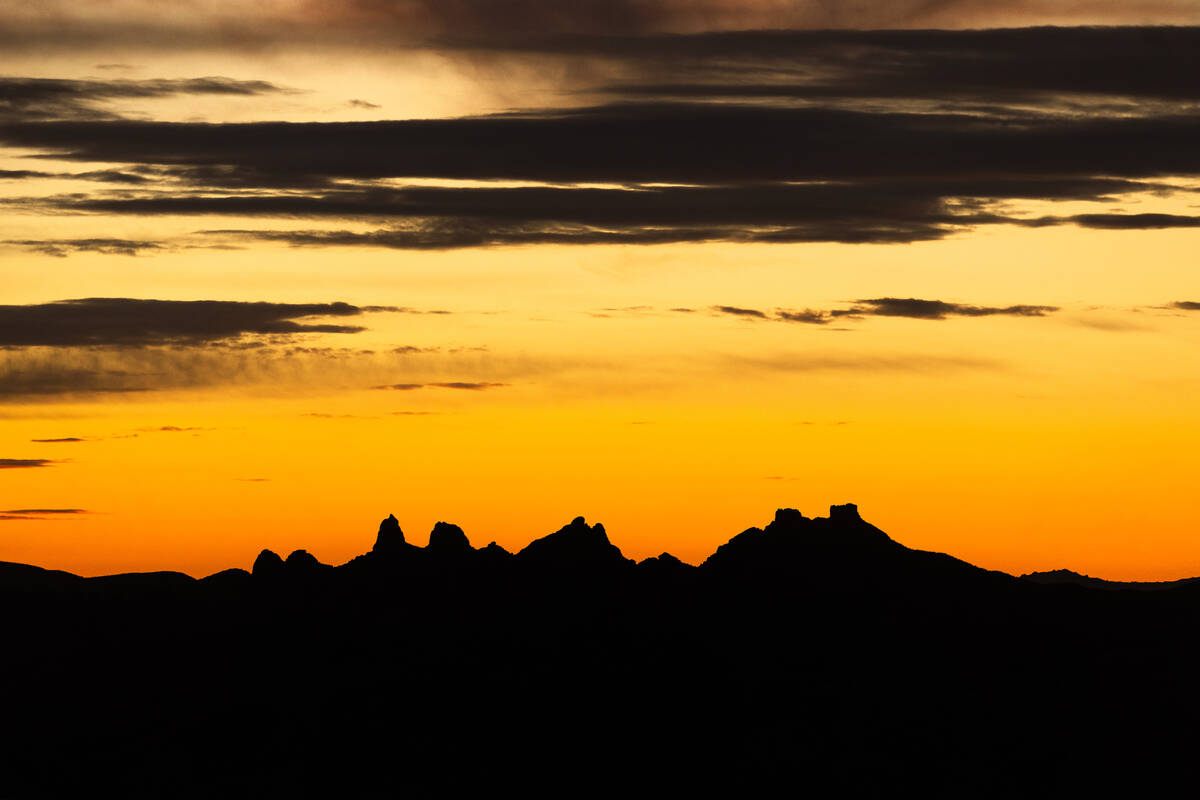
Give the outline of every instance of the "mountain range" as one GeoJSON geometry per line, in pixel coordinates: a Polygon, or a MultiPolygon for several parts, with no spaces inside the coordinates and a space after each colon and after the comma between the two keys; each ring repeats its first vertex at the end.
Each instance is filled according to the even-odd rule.
{"type": "Polygon", "coordinates": [[[635,563],[583,517],[511,554],[494,543],[476,549],[459,526],[438,522],[424,548],[409,543],[394,515],[382,520],[371,551],[335,567],[305,551],[259,553],[251,570],[230,569],[197,580],[176,571],[89,577],[18,564],[0,563],[1,678],[9,689],[0,739],[0,798],[71,796],[100,791],[134,797],[289,796],[385,797],[517,793],[521,795],[798,794],[858,797],[918,791],[924,796],[1019,797],[1146,792],[1198,778],[1190,721],[1200,709],[1196,677],[1200,583],[1124,585],[1059,571],[1015,577],[898,544],[847,503],[814,520],[782,508],[764,528],[748,528],[695,567],[666,553],[635,563]]]}
{"type": "MultiPolygon", "coordinates": [[[[334,568],[357,578],[369,578],[382,570],[435,568],[516,569],[525,577],[531,570],[616,571],[629,567],[641,574],[690,574],[715,578],[767,576],[801,579],[806,587],[846,590],[895,585],[907,581],[948,581],[1002,584],[1013,577],[997,571],[985,571],[946,554],[909,549],[860,517],[856,504],[831,505],[828,517],[809,519],[794,509],[779,509],[765,528],[750,527],[723,544],[697,568],[667,553],[638,562],[625,557],[599,523],[589,526],[581,516],[559,530],[535,540],[514,555],[495,542],[475,549],[460,526],[437,521],[424,548],[408,542],[394,514],[381,521],[372,550],[337,567],[323,563],[305,550],[296,550],[284,558],[270,550],[260,551],[250,572],[234,567],[197,580],[181,572],[128,573],[85,578],[66,572],[0,561],[0,590],[98,587],[103,586],[181,588],[190,584],[233,586],[251,579],[272,580],[313,576],[334,568]]],[[[1175,589],[1198,582],[1200,578],[1158,582],[1110,581],[1060,569],[1021,575],[1018,580],[1043,585],[1075,585],[1098,589],[1152,591],[1175,589]]]]}

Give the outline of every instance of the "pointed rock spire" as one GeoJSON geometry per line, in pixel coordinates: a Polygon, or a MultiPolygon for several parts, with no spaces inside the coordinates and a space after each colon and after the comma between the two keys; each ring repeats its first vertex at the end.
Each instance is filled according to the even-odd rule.
{"type": "Polygon", "coordinates": [[[397,553],[404,549],[405,541],[404,535],[397,520],[394,515],[390,515],[380,523],[376,541],[372,549],[373,553],[390,554],[397,553]]]}

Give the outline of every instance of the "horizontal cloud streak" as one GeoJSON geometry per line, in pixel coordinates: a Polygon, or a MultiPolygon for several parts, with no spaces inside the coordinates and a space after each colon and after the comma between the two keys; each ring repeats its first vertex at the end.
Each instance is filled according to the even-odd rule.
{"type": "Polygon", "coordinates": [[[90,238],[84,239],[50,240],[10,240],[3,243],[27,248],[36,252],[57,257],[66,257],[69,253],[92,252],[107,255],[117,255],[136,256],[145,251],[163,250],[164,244],[149,241],[107,238],[90,238]]]}
{"type": "Polygon", "coordinates": [[[1003,362],[987,357],[950,356],[923,354],[892,354],[874,355],[797,353],[766,356],[728,356],[727,363],[732,366],[737,366],[772,372],[849,372],[938,374],[968,370],[996,370],[1005,367],[1003,362]]]}
{"type": "Polygon", "coordinates": [[[115,118],[116,114],[102,107],[105,102],[118,99],[160,98],[181,95],[231,95],[250,96],[289,91],[264,80],[239,80],[222,77],[207,77],[187,79],[121,80],[98,81],[21,77],[0,77],[0,119],[36,119],[115,118]]]}
{"type": "Polygon", "coordinates": [[[411,391],[426,388],[441,388],[471,391],[480,391],[508,386],[510,384],[495,382],[479,382],[451,381],[449,382],[425,383],[407,383],[372,386],[373,389],[382,390],[411,391]]]}
{"type": "Polygon", "coordinates": [[[829,2],[825,0],[604,0],[354,0],[282,0],[270,3],[249,4],[223,0],[183,0],[167,5],[142,0],[90,3],[45,0],[0,11],[0,42],[9,48],[102,48],[105,54],[141,49],[213,48],[257,53],[263,46],[344,47],[359,51],[421,45],[436,37],[467,38],[473,46],[520,47],[532,34],[601,34],[620,40],[649,34],[761,28],[856,29],[909,28],[981,28],[1002,25],[1053,25],[1188,24],[1200,21],[1200,16],[1191,5],[1175,0],[1138,0],[1116,3],[1105,0],[1041,0],[1037,4],[1015,0],[869,0],[865,2],[829,2]]]}
{"type": "Polygon", "coordinates": [[[851,307],[831,310],[806,309],[802,311],[779,309],[769,313],[760,310],[723,305],[712,306],[712,311],[717,314],[738,316],[746,319],[822,325],[841,319],[860,319],[868,316],[901,317],[928,320],[944,320],[950,317],[988,317],[995,316],[1042,317],[1058,311],[1059,307],[1043,305],[980,306],[928,299],[885,297],[881,298],[856,300],[851,307]]]}
{"type": "Polygon", "coordinates": [[[1004,307],[987,307],[913,298],[887,298],[865,299],[855,301],[858,305],[850,309],[831,312],[834,316],[847,315],[873,315],[935,320],[942,320],[949,316],[981,317],[986,316],[1014,316],[1039,317],[1058,311],[1058,307],[1037,305],[1016,305],[1004,307]]]}
{"type": "MultiPolygon", "coordinates": [[[[513,378],[563,369],[562,365],[499,357],[483,352],[452,352],[424,355],[418,360],[404,354],[340,348],[267,345],[253,348],[173,345],[128,347],[38,347],[0,350],[0,403],[32,403],[125,396],[135,398],[157,392],[198,392],[220,388],[226,397],[233,390],[250,396],[320,394],[379,386],[400,376],[411,376],[409,384],[398,384],[395,388],[433,388],[479,391],[507,386],[513,378]]],[[[139,432],[187,432],[201,429],[179,425],[140,427],[139,432]]]]}
{"type": "Polygon", "coordinates": [[[376,307],[362,308],[343,303],[298,304],[222,301],[179,301],[124,298],[89,298],[32,305],[0,305],[0,347],[63,346],[136,346],[166,344],[190,344],[234,340],[246,335],[292,335],[306,333],[356,333],[365,329],[359,326],[299,322],[295,320],[315,317],[356,316],[368,311],[391,310],[376,307]]]}
{"type": "Polygon", "coordinates": [[[955,112],[923,113],[700,103],[622,103],[576,110],[452,119],[339,123],[239,123],[217,124],[122,121],[31,122],[0,125],[0,142],[17,147],[41,149],[67,160],[186,167],[231,167],[262,178],[264,186],[281,177],[512,179],[571,183],[587,181],[628,182],[832,181],[870,178],[966,180],[958,194],[987,197],[988,188],[973,189],[971,182],[1040,181],[1051,187],[1060,179],[1139,178],[1200,172],[1200,155],[1190,145],[1200,127],[1200,114],[1162,113],[1064,116],[1028,114],[1007,118],[955,112]]]}

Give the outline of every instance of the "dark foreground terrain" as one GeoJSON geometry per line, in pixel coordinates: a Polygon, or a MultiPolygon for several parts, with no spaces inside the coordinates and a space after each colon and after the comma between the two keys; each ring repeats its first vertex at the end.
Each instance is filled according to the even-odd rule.
{"type": "Polygon", "coordinates": [[[382,522],[374,550],[334,569],[300,550],[285,560],[264,550],[251,573],[234,569],[197,581],[175,572],[90,578],[0,563],[3,705],[0,727],[0,796],[279,797],[564,796],[914,796],[931,797],[1152,796],[1165,787],[1194,793],[1198,769],[1200,583],[1179,582],[1156,590],[1089,585],[1063,572],[1021,579],[977,568],[946,555],[909,550],[864,521],[850,504],[815,520],[781,509],[771,524],[737,535],[697,568],[665,556],[635,564],[582,518],[512,555],[494,545],[474,550],[460,528],[439,522],[425,549],[407,544],[394,517],[382,522]]]}

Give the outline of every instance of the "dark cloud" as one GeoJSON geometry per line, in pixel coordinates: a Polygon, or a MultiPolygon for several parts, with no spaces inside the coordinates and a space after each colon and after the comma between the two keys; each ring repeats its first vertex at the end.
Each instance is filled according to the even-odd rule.
{"type": "Polygon", "coordinates": [[[121,80],[77,80],[19,77],[0,77],[0,119],[43,119],[116,118],[115,114],[103,106],[109,101],[123,99],[139,99],[201,94],[250,96],[290,91],[265,81],[257,80],[248,81],[222,77],[207,77],[187,79],[121,80]]]}
{"type": "Polygon", "coordinates": [[[296,247],[340,246],[345,247],[363,246],[411,250],[435,250],[456,248],[542,244],[660,244],[712,241],[730,238],[746,239],[745,232],[734,228],[665,227],[623,226],[606,229],[578,224],[507,223],[484,219],[444,219],[423,221],[400,228],[363,232],[339,231],[262,231],[236,230],[204,231],[207,235],[281,243],[296,247]]]}
{"type": "Polygon", "coordinates": [[[825,324],[833,320],[829,312],[806,309],[802,311],[777,310],[775,315],[777,319],[788,322],[810,324],[825,324]]]}
{"type": "Polygon", "coordinates": [[[1140,214],[1083,214],[1064,218],[1086,228],[1116,230],[1187,228],[1200,227],[1200,216],[1191,216],[1157,213],[1144,213],[1140,214]]]}
{"type": "Polygon", "coordinates": [[[40,179],[81,180],[120,184],[145,184],[151,182],[151,179],[141,174],[116,170],[99,170],[83,172],[51,172],[35,170],[0,170],[0,180],[23,180],[40,179]]]}
{"type": "Polygon", "coordinates": [[[985,316],[1008,316],[1039,317],[1058,311],[1058,307],[1037,305],[1015,305],[1004,307],[992,307],[968,305],[935,300],[885,297],[881,298],[856,300],[853,308],[830,312],[834,316],[847,316],[870,315],[935,320],[942,320],[950,316],[980,317],[985,316]]]}
{"type": "Polygon", "coordinates": [[[60,462],[49,459],[24,459],[0,458],[0,469],[10,469],[37,468],[51,466],[60,462]]]}
{"type": "Polygon", "coordinates": [[[112,13],[112,3],[82,3],[65,0],[45,0],[13,6],[20,11],[0,12],[0,43],[11,49],[100,48],[107,52],[153,49],[217,48],[260,52],[263,47],[299,46],[306,52],[321,52],[322,47],[392,51],[447,36],[468,39],[473,46],[519,47],[534,34],[599,34],[619,40],[648,34],[768,28],[847,29],[927,28],[979,28],[1038,25],[1195,24],[1200,16],[1189,3],[1178,0],[1038,0],[823,0],[571,0],[308,0],[304,2],[248,4],[226,0],[164,4],[125,1],[122,13],[112,13]]]}
{"type": "MultiPolygon", "coordinates": [[[[218,229],[201,232],[211,239],[270,241],[299,247],[350,246],[420,249],[559,243],[659,244],[707,241],[893,243],[933,240],[982,224],[1105,224],[1100,215],[1028,220],[1003,212],[1002,201],[1108,201],[1130,193],[1171,191],[1157,180],[1164,175],[1200,175],[1199,114],[985,117],[963,113],[907,113],[811,107],[642,103],[549,113],[402,122],[196,125],[191,123],[107,122],[40,123],[0,126],[0,142],[55,152],[60,158],[128,163],[195,181],[194,188],[20,199],[19,204],[48,210],[126,214],[349,218],[393,221],[377,230],[282,230],[218,229]],[[549,181],[552,185],[524,187],[396,187],[377,184],[378,180],[404,177],[549,181]],[[624,188],[581,188],[572,184],[589,181],[626,183],[624,188]]],[[[1162,226],[1167,220],[1145,216],[1136,224],[1162,226]]],[[[26,242],[53,250],[61,244],[26,242]]]]}
{"type": "MultiPolygon", "coordinates": [[[[779,191],[778,181],[939,180],[948,196],[1053,197],[1112,193],[1121,183],[1098,183],[1097,178],[1136,179],[1200,171],[1200,155],[1190,145],[1200,127],[1200,115],[1175,112],[1073,116],[1033,114],[995,118],[966,113],[912,113],[821,107],[659,102],[614,104],[581,109],[452,119],[333,123],[174,123],[119,120],[14,123],[0,126],[0,143],[43,150],[67,160],[196,168],[237,168],[266,185],[280,177],[368,179],[401,177],[528,180],[567,183],[588,181],[708,183],[760,181],[779,191]]],[[[434,196],[434,192],[409,191],[383,196],[394,203],[434,196]]],[[[361,199],[334,194],[322,200],[361,205],[361,199]]],[[[593,196],[581,190],[573,207],[583,208],[593,196]]],[[[437,199],[449,203],[455,196],[443,191],[437,199]]],[[[305,213],[299,204],[289,213],[305,213]]]]}
{"type": "Polygon", "coordinates": [[[455,381],[429,384],[431,387],[475,391],[479,391],[508,386],[506,383],[490,382],[469,382],[455,381]]]}
{"type": "Polygon", "coordinates": [[[943,320],[951,316],[970,317],[1001,316],[1040,317],[1059,311],[1058,307],[1039,305],[1016,305],[1000,307],[970,305],[929,299],[883,297],[872,299],[862,299],[854,301],[854,305],[848,308],[829,310],[806,309],[802,311],[779,309],[769,313],[760,310],[721,305],[713,306],[712,310],[717,313],[740,316],[749,319],[823,325],[839,319],[859,319],[868,316],[903,317],[930,320],[943,320]]]}
{"type": "Polygon", "coordinates": [[[68,519],[74,516],[88,515],[93,513],[87,510],[70,508],[62,509],[40,508],[33,508],[29,509],[22,509],[0,510],[0,521],[43,521],[53,519],[68,519]]]}
{"type": "Polygon", "coordinates": [[[0,305],[0,347],[63,346],[136,346],[167,344],[196,344],[232,340],[248,335],[291,335],[307,333],[356,333],[365,329],[360,326],[296,321],[317,317],[356,317],[367,311],[386,310],[381,307],[358,307],[344,303],[297,304],[224,301],[177,301],[122,298],[89,298],[32,305],[0,305]]]}
{"type": "Polygon", "coordinates": [[[39,439],[32,439],[29,441],[36,443],[73,443],[89,441],[87,438],[75,437],[63,437],[61,438],[39,439]]]}
{"type": "Polygon", "coordinates": [[[545,38],[510,45],[531,52],[579,57],[585,55],[621,64],[621,73],[635,78],[602,89],[618,95],[690,98],[827,100],[831,98],[920,100],[1002,105],[1106,99],[1114,102],[1152,100],[1188,101],[1200,99],[1200,89],[1190,77],[1196,71],[1200,29],[1187,27],[1011,28],[987,30],[761,31],[716,32],[689,36],[642,36],[623,40],[592,36],[545,38]]]}
{"type": "Polygon", "coordinates": [[[380,105],[359,99],[352,99],[346,104],[353,108],[368,110],[373,110],[381,108],[380,105]]]}
{"type": "Polygon", "coordinates": [[[759,310],[725,305],[717,305],[712,307],[713,311],[723,314],[743,317],[747,317],[763,319],[767,319],[767,314],[759,310]]]}
{"type": "MultiPolygon", "coordinates": [[[[981,225],[1070,226],[1116,229],[1195,227],[1197,217],[1155,213],[1022,217],[1019,201],[1112,202],[1126,195],[1183,191],[1162,179],[1200,175],[1199,28],[1030,28],[1003,30],[777,30],[658,35],[654,31],[693,31],[678,19],[699,20],[694,4],[653,0],[558,5],[527,0],[402,4],[406,25],[437,32],[451,20],[464,56],[586,62],[566,89],[568,107],[460,118],[339,123],[227,123],[153,122],[105,117],[103,101],[199,91],[250,94],[283,91],[272,83],[204,78],[187,81],[51,81],[10,77],[0,83],[14,114],[0,124],[0,144],[99,167],[86,180],[129,185],[121,190],[8,200],[10,206],[71,213],[345,219],[374,226],[315,225],[309,230],[222,228],[202,232],[202,240],[226,244],[263,240],[298,247],[377,247],[415,250],[542,244],[665,244],[685,242],[828,242],[887,244],[934,240],[981,225]],[[541,182],[541,186],[395,186],[404,179],[541,182]],[[59,98],[74,111],[52,113],[59,98]]],[[[858,11],[835,14],[830,3],[808,3],[800,16],[770,3],[775,25],[793,17],[801,28],[820,18],[933,19],[948,9],[985,8],[975,3],[914,3],[893,6],[852,4],[858,11]]],[[[113,240],[15,241],[54,256],[81,250],[117,253],[153,252],[167,243],[113,240]]],[[[385,29],[401,7],[379,0],[364,0],[332,14],[334,19],[376,20],[385,29]]],[[[716,27],[730,6],[714,2],[705,27],[716,27]]],[[[738,4],[739,29],[754,14],[738,4]]]]}
{"type": "Polygon", "coordinates": [[[1200,311],[1200,302],[1190,301],[1178,301],[1171,304],[1171,307],[1176,309],[1194,311],[1200,311]]]}
{"type": "Polygon", "coordinates": [[[440,388],[473,391],[480,391],[507,386],[510,384],[494,382],[475,382],[453,381],[451,382],[421,383],[405,383],[373,386],[372,389],[384,390],[411,391],[426,388],[440,388]]]}
{"type": "Polygon", "coordinates": [[[3,243],[27,248],[36,252],[57,257],[67,257],[70,253],[93,252],[108,255],[118,255],[135,256],[145,251],[155,251],[163,249],[163,244],[148,241],[106,238],[90,238],[88,239],[53,240],[9,240],[3,243]]]}

